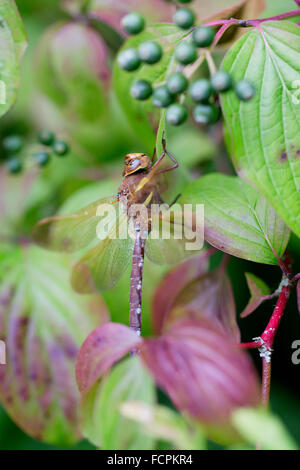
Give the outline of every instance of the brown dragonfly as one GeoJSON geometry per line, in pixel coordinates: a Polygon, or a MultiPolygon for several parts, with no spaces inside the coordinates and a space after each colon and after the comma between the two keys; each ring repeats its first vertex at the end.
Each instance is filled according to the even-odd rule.
{"type": "Polygon", "coordinates": [[[116,283],[132,259],[130,295],[130,325],[139,335],[141,331],[141,310],[144,252],[151,261],[160,264],[177,264],[200,251],[187,249],[187,245],[195,236],[192,225],[187,223],[181,216],[178,220],[174,215],[175,202],[169,207],[163,201],[161,195],[167,188],[164,174],[178,168],[177,160],[166,150],[166,140],[162,140],[163,152],[155,162],[156,152],[155,150],[152,159],[144,153],[133,153],[126,155],[123,171],[123,179],[116,196],[103,198],[70,215],[55,216],[40,221],[33,230],[33,238],[40,246],[54,251],[73,252],[89,247],[88,251],[73,268],[71,279],[72,286],[77,292],[84,293],[108,289],[116,283]],[[162,226],[166,220],[171,228],[167,237],[162,235],[162,226]],[[172,161],[171,166],[165,166],[167,155],[172,161]]]}

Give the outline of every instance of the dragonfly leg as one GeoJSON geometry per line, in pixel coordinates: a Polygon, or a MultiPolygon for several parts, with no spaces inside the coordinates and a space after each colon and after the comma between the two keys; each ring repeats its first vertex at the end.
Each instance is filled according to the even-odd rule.
{"type": "Polygon", "coordinates": [[[169,153],[166,148],[166,140],[163,138],[162,140],[163,152],[152,168],[157,168],[165,156],[166,155],[170,156],[169,157],[174,163],[172,166],[167,168],[161,169],[156,172],[156,174],[163,173],[173,170],[177,168],[178,168],[178,163],[174,156],[169,153]]]}
{"type": "Polygon", "coordinates": [[[177,201],[181,196],[183,194],[179,193],[175,198],[171,204],[170,203],[169,208],[171,208],[177,201]]]}

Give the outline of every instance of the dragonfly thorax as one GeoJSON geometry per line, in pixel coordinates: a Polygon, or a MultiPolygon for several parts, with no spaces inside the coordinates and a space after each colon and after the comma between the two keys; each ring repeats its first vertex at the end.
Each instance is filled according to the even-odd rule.
{"type": "Polygon", "coordinates": [[[145,154],[141,153],[130,153],[125,156],[125,161],[123,171],[123,177],[125,177],[142,170],[147,170],[151,168],[152,164],[150,157],[145,154]]]}

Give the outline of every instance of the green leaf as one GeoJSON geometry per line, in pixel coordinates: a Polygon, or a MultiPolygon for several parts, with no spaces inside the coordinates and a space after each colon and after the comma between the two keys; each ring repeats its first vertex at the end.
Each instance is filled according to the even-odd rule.
{"type": "Polygon", "coordinates": [[[246,278],[247,282],[250,292],[251,296],[249,301],[247,305],[241,314],[243,318],[247,316],[251,313],[265,300],[269,298],[270,290],[267,284],[261,279],[251,273],[245,273],[246,278]]]}
{"type": "Polygon", "coordinates": [[[226,55],[223,66],[237,81],[245,79],[253,83],[257,90],[255,97],[250,102],[240,102],[232,91],[222,95],[222,105],[226,126],[226,141],[233,162],[239,175],[250,182],[266,196],[278,213],[296,234],[300,236],[300,122],[299,85],[300,61],[300,27],[290,22],[266,22],[246,34],[234,45],[226,55]]]}
{"type": "Polygon", "coordinates": [[[171,442],[176,449],[196,450],[205,449],[205,440],[199,424],[195,424],[194,426],[178,413],[171,409],[164,406],[153,406],[141,402],[133,401],[128,401],[121,405],[121,413],[126,417],[141,424],[145,432],[156,439],[160,439],[171,442]]]}
{"type": "Polygon", "coordinates": [[[0,400],[10,417],[28,434],[36,439],[56,445],[70,445],[80,439],[78,432],[79,422],[79,406],[80,398],[75,379],[75,360],[79,347],[85,338],[98,324],[108,320],[107,312],[100,295],[82,296],[74,293],[69,282],[69,266],[65,257],[44,251],[34,246],[15,247],[10,245],[0,245],[0,339],[6,341],[6,365],[0,365],[0,400]]]}
{"type": "Polygon", "coordinates": [[[0,52],[0,117],[8,111],[15,101],[21,77],[21,61],[27,45],[26,34],[16,6],[14,1],[5,0],[0,3],[0,41],[1,45],[0,52]]]}
{"type": "Polygon", "coordinates": [[[145,434],[140,424],[132,422],[120,413],[121,404],[127,401],[137,400],[149,405],[153,405],[155,401],[155,388],[152,380],[146,369],[141,362],[139,357],[135,356],[127,359],[118,364],[113,368],[105,381],[96,384],[84,398],[82,404],[82,411],[83,423],[82,430],[83,434],[97,446],[107,450],[127,450],[154,449],[154,442],[153,438],[145,434]]]}
{"type": "Polygon", "coordinates": [[[262,409],[241,408],[233,413],[232,420],[235,427],[246,441],[254,445],[258,444],[263,450],[296,450],[297,448],[296,444],[278,417],[262,409]]]}
{"type": "Polygon", "coordinates": [[[148,149],[152,150],[155,144],[155,135],[152,129],[157,127],[157,113],[153,108],[151,100],[141,102],[131,97],[130,93],[130,89],[133,82],[138,79],[145,79],[151,82],[154,87],[164,82],[169,75],[174,70],[175,64],[174,51],[177,44],[187,35],[178,28],[173,25],[161,24],[157,24],[146,28],[148,29],[136,36],[130,37],[126,42],[122,49],[133,48],[137,48],[140,43],[149,40],[156,40],[163,48],[164,54],[161,60],[155,65],[150,65],[144,64],[135,72],[127,72],[121,69],[116,61],[114,68],[114,86],[116,93],[125,115],[136,134],[148,149]]]}
{"type": "Polygon", "coordinates": [[[189,203],[196,204],[204,204],[205,222],[204,228],[205,232],[205,239],[216,248],[235,256],[259,263],[278,264],[275,254],[279,257],[283,255],[289,239],[289,230],[264,197],[256,190],[238,177],[232,177],[214,173],[205,176],[189,184],[184,191],[180,200],[181,204],[189,203]]]}

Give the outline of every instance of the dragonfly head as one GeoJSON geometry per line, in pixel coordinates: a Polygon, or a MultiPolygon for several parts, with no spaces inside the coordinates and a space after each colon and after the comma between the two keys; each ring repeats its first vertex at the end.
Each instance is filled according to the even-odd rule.
{"type": "Polygon", "coordinates": [[[137,172],[141,170],[145,170],[150,168],[152,164],[150,157],[143,153],[130,153],[125,156],[125,161],[123,171],[123,177],[130,175],[137,172]]]}

